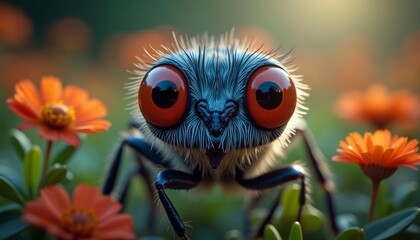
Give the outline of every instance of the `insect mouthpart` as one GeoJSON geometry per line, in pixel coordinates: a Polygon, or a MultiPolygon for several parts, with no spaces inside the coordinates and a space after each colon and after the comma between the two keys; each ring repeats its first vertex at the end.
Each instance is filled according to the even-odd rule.
{"type": "Polygon", "coordinates": [[[221,161],[221,160],[225,154],[222,149],[218,148],[211,148],[206,151],[206,154],[208,157],[212,168],[215,169],[218,167],[221,161]]]}

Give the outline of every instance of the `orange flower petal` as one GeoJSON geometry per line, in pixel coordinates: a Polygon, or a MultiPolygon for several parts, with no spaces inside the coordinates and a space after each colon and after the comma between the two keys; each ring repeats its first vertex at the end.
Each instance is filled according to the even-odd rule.
{"type": "Polygon", "coordinates": [[[407,148],[406,150],[405,147],[407,143],[408,139],[406,138],[397,138],[399,139],[394,139],[390,147],[393,149],[394,149],[394,155],[392,156],[396,157],[400,155],[405,152],[407,152],[407,148]]]}
{"type": "Polygon", "coordinates": [[[62,96],[63,92],[62,85],[61,81],[58,78],[50,76],[48,77],[43,77],[41,80],[41,93],[44,103],[55,103],[61,100],[62,100],[62,96]]]}
{"type": "Polygon", "coordinates": [[[400,166],[406,167],[415,171],[417,171],[418,170],[416,166],[417,165],[419,164],[414,165],[412,164],[403,164],[400,166]]]}
{"type": "Polygon", "coordinates": [[[20,104],[14,100],[12,99],[7,99],[8,108],[17,115],[21,118],[28,121],[32,121],[37,120],[39,119],[36,113],[29,108],[24,105],[20,104]]]}
{"type": "Polygon", "coordinates": [[[407,91],[401,91],[389,92],[384,86],[379,84],[376,84],[369,87],[369,89],[365,92],[356,91],[343,94],[338,101],[335,107],[338,116],[353,121],[364,121],[372,123],[377,128],[382,128],[391,123],[398,122],[412,122],[420,117],[420,113],[419,109],[420,101],[416,96],[411,94],[407,91]]]}
{"type": "Polygon", "coordinates": [[[84,122],[94,120],[94,119],[98,119],[103,117],[107,114],[107,110],[103,103],[96,99],[93,99],[87,102],[86,102],[78,108],[75,109],[76,113],[76,117],[75,122],[77,125],[84,122]]]}
{"type": "Polygon", "coordinates": [[[383,164],[381,165],[392,165],[393,159],[393,157],[395,150],[391,148],[389,148],[384,151],[383,152],[381,157],[382,159],[383,164]]]}
{"type": "Polygon", "coordinates": [[[356,162],[354,161],[353,161],[346,157],[340,156],[333,156],[332,159],[333,161],[340,162],[356,162]]]}
{"type": "Polygon", "coordinates": [[[414,139],[409,141],[406,137],[399,137],[396,135],[392,136],[390,131],[385,129],[386,130],[378,130],[373,133],[368,132],[364,134],[363,139],[359,133],[351,133],[346,137],[346,141],[340,141],[339,143],[340,149],[336,149],[339,154],[331,159],[334,161],[355,163],[364,166],[374,165],[380,168],[396,168],[400,166],[404,166],[412,169],[416,169],[416,165],[420,165],[420,154],[418,154],[418,140],[414,139]]]}
{"type": "Polygon", "coordinates": [[[38,201],[44,206],[48,209],[49,212],[53,214],[55,218],[60,219],[63,211],[70,206],[70,200],[68,194],[61,187],[55,186],[51,186],[53,187],[49,187],[42,189],[40,197],[38,201]]]}
{"type": "Polygon", "coordinates": [[[111,239],[135,239],[134,230],[132,217],[127,214],[120,214],[121,206],[118,202],[113,201],[110,196],[102,196],[97,188],[82,184],[76,187],[73,193],[73,202],[71,203],[69,197],[63,188],[59,187],[58,185],[42,189],[40,196],[36,201],[28,202],[25,207],[22,219],[31,224],[45,229],[50,233],[60,239],[67,239],[71,240],[76,239],[92,240],[111,239]],[[94,225],[88,227],[84,233],[79,227],[80,222],[72,218],[79,216],[74,214],[83,214],[89,212],[97,221],[89,223],[94,225]],[[86,237],[80,237],[81,231],[86,237]]]}
{"type": "Polygon", "coordinates": [[[66,87],[65,87],[63,95],[63,101],[64,103],[77,109],[88,101],[89,96],[87,91],[79,87],[70,85],[66,87]]]}
{"type": "Polygon", "coordinates": [[[410,140],[406,145],[405,148],[408,152],[408,150],[412,150],[416,152],[420,149],[416,146],[420,143],[419,142],[417,139],[412,139],[414,140],[410,140]]]}
{"type": "Polygon", "coordinates": [[[44,228],[53,235],[58,236],[62,239],[69,239],[69,240],[73,239],[71,234],[68,233],[61,229],[60,224],[59,226],[60,219],[58,219],[52,215],[48,208],[40,202],[36,201],[37,202],[30,202],[26,204],[24,212],[22,216],[22,220],[40,228],[44,228]]]}
{"type": "Polygon", "coordinates": [[[355,151],[362,152],[366,151],[366,144],[364,144],[364,140],[362,136],[358,133],[354,132],[353,133],[349,133],[351,134],[347,137],[346,138],[347,143],[354,148],[355,151]]]}
{"type": "Polygon", "coordinates": [[[49,210],[38,201],[34,201],[32,202],[28,202],[25,207],[25,211],[23,213],[22,218],[24,221],[29,222],[38,226],[43,227],[53,224],[58,221],[59,221],[59,219],[48,211],[49,210]]]}
{"type": "Polygon", "coordinates": [[[16,84],[15,89],[17,95],[22,98],[25,102],[26,103],[30,104],[33,109],[40,109],[42,105],[40,96],[38,91],[34,84],[31,81],[27,80],[22,80],[16,84]]]}
{"type": "Polygon", "coordinates": [[[41,126],[38,131],[39,138],[40,137],[46,139],[50,141],[55,141],[59,139],[59,134],[56,129],[52,129],[46,126],[41,126]]]}
{"type": "Polygon", "coordinates": [[[134,229],[132,217],[127,214],[120,214],[111,218],[108,218],[99,224],[98,229],[98,235],[97,237],[101,239],[131,239],[135,238],[134,234],[133,233],[133,227],[134,229]]]}
{"type": "Polygon", "coordinates": [[[117,214],[122,208],[121,204],[115,201],[110,198],[107,198],[103,197],[95,204],[94,208],[98,215],[99,222],[100,221],[101,221],[112,216],[113,215],[117,214]]]}
{"type": "Polygon", "coordinates": [[[18,129],[20,130],[24,130],[32,128],[39,126],[39,123],[37,122],[24,122],[26,123],[22,123],[18,125],[18,129]]]}
{"type": "Polygon", "coordinates": [[[375,146],[373,142],[373,137],[371,133],[369,132],[367,133],[365,133],[364,138],[364,145],[366,146],[366,150],[364,151],[369,152],[373,151],[374,146],[375,146]]]}
{"type": "Polygon", "coordinates": [[[95,133],[100,131],[104,131],[108,129],[110,127],[111,123],[108,121],[100,119],[96,120],[94,120],[86,122],[72,128],[75,131],[85,133],[95,133]]]}
{"type": "Polygon", "coordinates": [[[40,118],[40,110],[41,108],[35,106],[29,99],[24,96],[21,96],[17,94],[15,94],[13,99],[16,103],[16,104],[20,105],[21,108],[24,108],[33,115],[37,118],[40,118]]]}
{"type": "Polygon", "coordinates": [[[372,135],[373,143],[376,145],[387,146],[385,147],[390,146],[391,142],[391,135],[390,131],[385,129],[386,130],[381,131],[377,131],[372,135]]]}
{"type": "Polygon", "coordinates": [[[126,229],[117,229],[119,230],[109,231],[103,231],[97,234],[98,236],[97,240],[107,239],[112,240],[119,239],[124,240],[128,240],[135,239],[136,237],[133,232],[132,230],[126,229]]]}
{"type": "Polygon", "coordinates": [[[108,218],[100,223],[99,229],[104,230],[106,229],[111,230],[114,228],[118,228],[122,227],[127,228],[131,228],[133,223],[132,221],[132,217],[130,215],[126,214],[120,214],[111,218],[108,218]]]}
{"type": "Polygon", "coordinates": [[[395,165],[406,164],[415,164],[416,162],[420,163],[420,155],[413,153],[415,152],[408,152],[398,156],[394,159],[392,161],[395,165]],[[417,155],[417,157],[415,156],[417,155]]]}
{"type": "Polygon", "coordinates": [[[80,143],[80,139],[76,133],[72,131],[68,130],[60,130],[62,131],[58,131],[59,137],[61,139],[68,144],[75,147],[79,147],[80,143]]]}
{"type": "Polygon", "coordinates": [[[20,81],[16,86],[16,92],[13,99],[7,99],[7,103],[10,110],[26,121],[18,126],[22,130],[38,126],[40,127],[38,133],[39,137],[44,138],[50,141],[56,141],[60,139],[69,144],[76,147],[80,146],[80,140],[77,135],[78,132],[89,133],[89,134],[107,130],[110,126],[110,122],[100,119],[107,114],[107,110],[104,104],[97,99],[89,100],[87,91],[76,86],[69,86],[63,89],[60,79],[50,76],[41,78],[40,94],[37,90],[33,83],[28,80],[20,81]]]}
{"type": "Polygon", "coordinates": [[[73,202],[75,207],[77,208],[84,209],[88,209],[93,208],[98,200],[99,200],[100,194],[99,190],[96,188],[85,184],[81,184],[74,190],[73,195],[73,202]]]}

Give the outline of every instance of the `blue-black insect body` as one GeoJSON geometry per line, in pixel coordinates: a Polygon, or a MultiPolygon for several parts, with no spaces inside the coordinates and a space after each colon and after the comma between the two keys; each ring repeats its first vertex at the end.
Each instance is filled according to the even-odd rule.
{"type": "MultiPolygon", "coordinates": [[[[274,165],[296,131],[300,132],[306,140],[307,132],[301,118],[306,109],[303,104],[308,87],[302,81],[301,77],[294,74],[292,69],[286,67],[290,60],[288,54],[279,54],[275,51],[266,51],[248,41],[240,41],[230,33],[217,38],[201,37],[187,39],[175,37],[173,45],[161,51],[155,50],[148,55],[155,62],[147,63],[139,59],[131,83],[127,86],[134,101],[132,106],[133,116],[137,123],[139,132],[126,138],[123,142],[113,163],[104,188],[105,194],[112,191],[117,173],[123,146],[128,145],[140,153],[139,170],[132,173],[144,174],[144,167],[142,161],[149,161],[164,168],[156,175],[155,184],[157,194],[177,235],[182,239],[188,238],[180,216],[165,193],[165,189],[182,189],[187,190],[217,183],[230,187],[227,191],[240,190],[251,190],[256,192],[275,187],[290,181],[300,181],[301,189],[299,200],[301,207],[305,202],[305,173],[299,165],[286,166],[275,169],[274,165]]],[[[312,144],[305,140],[306,145],[317,171],[318,178],[323,186],[328,184],[316,162],[320,162],[312,144]]],[[[271,217],[270,213],[257,231],[256,236],[261,236],[265,225],[271,217]]],[[[330,200],[329,190],[325,186],[330,200]]],[[[126,182],[125,192],[129,183],[126,182]]]]}

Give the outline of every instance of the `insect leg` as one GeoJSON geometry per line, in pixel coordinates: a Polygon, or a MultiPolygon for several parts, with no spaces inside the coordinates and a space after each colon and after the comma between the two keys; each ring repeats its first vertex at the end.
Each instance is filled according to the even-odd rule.
{"type": "Polygon", "coordinates": [[[165,166],[165,164],[161,156],[157,152],[154,148],[141,137],[137,135],[130,135],[124,139],[121,143],[113,160],[103,188],[103,194],[110,194],[112,191],[115,185],[121,163],[123,152],[124,146],[128,146],[132,148],[137,152],[140,153],[157,165],[159,164],[165,166]]]}
{"type": "Polygon", "coordinates": [[[124,180],[123,186],[121,192],[118,197],[118,201],[122,204],[123,208],[122,211],[124,211],[125,203],[128,193],[128,189],[129,189],[132,178],[137,174],[139,174],[140,168],[140,167],[138,164],[135,168],[131,169],[129,173],[127,175],[124,180]]]}
{"type": "MultiPolygon", "coordinates": [[[[236,179],[239,184],[248,189],[257,190],[263,190],[269,188],[275,187],[288,182],[293,181],[300,181],[299,209],[297,219],[299,221],[301,217],[303,205],[304,205],[306,201],[306,197],[305,176],[303,171],[300,166],[289,166],[287,167],[279,168],[272,171],[256,177],[249,179],[245,179],[242,172],[238,170],[238,174],[236,175],[236,179]]],[[[262,222],[256,233],[256,237],[263,237],[264,229],[267,223],[269,223],[276,208],[277,208],[280,195],[280,193],[276,195],[275,201],[269,210],[268,214],[262,222]]]]}
{"type": "Polygon", "coordinates": [[[332,231],[336,236],[338,233],[338,228],[336,222],[335,215],[335,207],[332,194],[334,187],[333,182],[326,176],[329,176],[328,167],[326,164],[325,157],[317,145],[312,134],[306,125],[302,124],[297,130],[297,135],[302,135],[305,148],[308,153],[309,159],[313,168],[315,172],[316,178],[319,184],[323,189],[325,193],[325,198],[327,202],[327,207],[329,216],[330,226],[332,231]]]}
{"type": "Polygon", "coordinates": [[[251,220],[250,222],[252,212],[262,200],[265,194],[262,191],[260,194],[254,195],[246,202],[245,209],[244,214],[245,212],[244,225],[244,232],[247,237],[252,231],[251,230],[251,220]]]}
{"type": "MultiPolygon", "coordinates": [[[[139,175],[143,180],[145,182],[144,186],[146,189],[146,194],[148,199],[148,203],[154,203],[154,195],[155,189],[153,185],[151,184],[153,180],[152,181],[150,169],[143,163],[144,159],[143,160],[141,156],[137,156],[138,160],[136,167],[130,170],[129,174],[125,178],[122,185],[121,189],[122,189],[118,197],[118,201],[122,204],[123,208],[122,211],[124,211],[125,204],[132,180],[135,175],[139,175]]],[[[150,204],[151,206],[149,210],[148,217],[148,225],[146,229],[145,235],[154,234],[156,229],[156,224],[157,208],[155,204],[150,204]]]]}
{"type": "Polygon", "coordinates": [[[104,194],[111,194],[115,186],[121,163],[123,156],[123,149],[127,146],[136,151],[137,163],[136,167],[125,177],[122,187],[122,191],[119,195],[119,201],[124,206],[125,201],[132,178],[135,174],[139,174],[145,181],[145,186],[147,189],[147,196],[151,205],[148,220],[148,224],[147,230],[151,233],[153,233],[155,229],[156,220],[156,214],[157,210],[155,205],[153,204],[154,198],[154,191],[150,170],[144,163],[147,159],[156,165],[161,165],[165,167],[173,167],[168,163],[163,161],[162,157],[157,152],[153,147],[149,144],[138,134],[128,136],[122,141],[112,162],[102,190],[104,194]]]}
{"type": "Polygon", "coordinates": [[[164,190],[167,189],[178,189],[187,190],[193,188],[199,184],[201,180],[201,177],[180,171],[176,170],[164,170],[157,173],[155,184],[158,194],[160,200],[165,210],[169,220],[173,228],[180,239],[188,239],[186,232],[185,226],[177,211],[170,200],[167,196],[164,190]]]}

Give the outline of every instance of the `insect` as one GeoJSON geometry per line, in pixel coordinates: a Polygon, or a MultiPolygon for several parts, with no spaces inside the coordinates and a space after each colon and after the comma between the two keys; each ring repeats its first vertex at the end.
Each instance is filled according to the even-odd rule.
{"type": "MultiPolygon", "coordinates": [[[[293,136],[299,135],[303,136],[305,145],[319,181],[325,190],[333,229],[337,230],[335,225],[330,183],[325,177],[321,155],[302,119],[306,109],[303,104],[308,87],[302,83],[302,79],[287,69],[285,65],[289,58],[288,54],[281,55],[274,51],[265,51],[260,48],[254,48],[252,42],[235,39],[233,32],[217,38],[205,36],[187,39],[175,37],[173,46],[149,55],[155,62],[147,63],[141,60],[136,65],[134,81],[129,86],[129,92],[135,99],[133,107],[136,131],[123,140],[113,161],[102,192],[109,194],[113,191],[124,146],[128,146],[139,153],[137,158],[138,168],[134,169],[125,184],[121,196],[123,202],[132,175],[139,174],[150,182],[149,193],[151,197],[155,191],[175,232],[180,239],[188,239],[186,229],[179,213],[165,192],[171,189],[185,190],[210,186],[216,183],[226,186],[227,191],[248,190],[258,192],[277,187],[287,182],[296,181],[300,183],[299,209],[298,220],[306,200],[306,174],[301,166],[295,165],[272,168],[281,153],[293,136]],[[145,162],[150,162],[162,168],[154,177],[154,187],[145,162]]],[[[270,220],[275,208],[272,208],[253,236],[257,238],[262,237],[264,227],[270,220]]]]}

